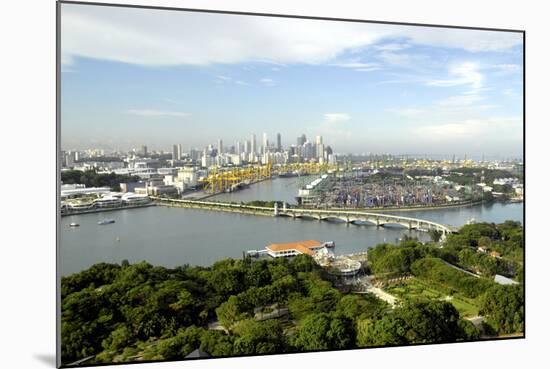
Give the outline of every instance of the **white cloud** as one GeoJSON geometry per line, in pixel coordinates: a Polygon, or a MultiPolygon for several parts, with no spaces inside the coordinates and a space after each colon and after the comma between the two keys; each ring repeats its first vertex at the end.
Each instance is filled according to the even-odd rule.
{"type": "Polygon", "coordinates": [[[241,80],[233,79],[232,77],[221,75],[217,75],[215,78],[214,82],[217,84],[235,84],[240,85],[247,86],[250,84],[246,82],[241,80]]]}
{"type": "Polygon", "coordinates": [[[344,113],[325,113],[324,116],[325,121],[329,123],[337,123],[349,121],[351,118],[350,114],[344,113]]]}
{"type": "Polygon", "coordinates": [[[495,75],[500,76],[502,76],[521,72],[523,70],[522,69],[521,65],[517,64],[497,64],[490,67],[488,68],[495,70],[495,75]]]}
{"type": "MultiPolygon", "coordinates": [[[[330,62],[347,51],[357,50],[391,38],[407,39],[407,43],[465,49],[471,51],[500,51],[521,44],[522,40],[521,34],[496,32],[358,23],[218,14],[193,13],[143,9],[83,6],[70,4],[62,4],[62,62],[67,63],[75,56],[101,59],[148,66],[173,65],[205,65],[217,63],[266,62],[278,64],[295,63],[317,64],[330,62]]],[[[389,46],[389,51],[395,51],[396,47],[389,46]]]]}
{"type": "Polygon", "coordinates": [[[370,72],[382,69],[382,68],[373,66],[373,67],[360,68],[354,69],[355,71],[360,72],[370,72]]]}
{"type": "Polygon", "coordinates": [[[425,112],[425,110],[424,109],[412,108],[394,108],[392,109],[386,109],[386,111],[396,114],[400,116],[411,117],[416,116],[425,112]]]}
{"type": "Polygon", "coordinates": [[[334,63],[329,64],[330,66],[334,66],[344,68],[353,69],[357,71],[372,71],[381,69],[379,64],[377,63],[367,63],[361,62],[355,59],[351,60],[334,63]]]}
{"type": "Polygon", "coordinates": [[[512,98],[517,98],[521,96],[521,91],[519,92],[511,88],[507,88],[507,89],[502,90],[502,94],[505,96],[512,98]]]}
{"type": "Polygon", "coordinates": [[[422,126],[412,129],[412,133],[427,140],[438,141],[449,141],[465,139],[480,140],[486,140],[488,136],[492,139],[503,138],[514,138],[521,137],[522,127],[522,119],[518,117],[494,117],[483,119],[469,119],[457,122],[444,124],[422,126]]]}
{"type": "Polygon", "coordinates": [[[485,98],[477,94],[465,94],[461,95],[451,96],[437,102],[437,105],[445,107],[461,107],[465,106],[472,105],[477,102],[484,100],[485,98]]]}
{"type": "Polygon", "coordinates": [[[449,70],[449,79],[441,79],[428,81],[427,84],[431,86],[447,87],[462,86],[468,86],[474,90],[480,89],[483,85],[484,76],[479,70],[478,64],[473,62],[465,62],[461,64],[451,66],[449,70]]]}
{"type": "Polygon", "coordinates": [[[273,86],[277,83],[272,79],[270,78],[262,78],[258,81],[262,84],[266,86],[273,86]]]}
{"type": "Polygon", "coordinates": [[[377,45],[376,44],[375,49],[382,51],[399,51],[407,48],[411,46],[410,45],[403,43],[385,43],[387,44],[377,45]]]}
{"type": "Polygon", "coordinates": [[[185,112],[171,111],[166,111],[150,109],[131,109],[127,111],[128,114],[147,117],[175,117],[186,118],[191,114],[185,112]]]}

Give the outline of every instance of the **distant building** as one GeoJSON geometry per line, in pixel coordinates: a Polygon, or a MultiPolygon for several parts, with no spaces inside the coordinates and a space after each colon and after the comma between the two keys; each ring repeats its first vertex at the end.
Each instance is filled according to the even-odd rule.
{"type": "Polygon", "coordinates": [[[267,133],[264,132],[263,134],[262,143],[261,154],[265,154],[268,150],[268,144],[267,133]]]}
{"type": "Polygon", "coordinates": [[[256,140],[256,136],[257,135],[253,134],[251,136],[251,153],[255,154],[257,153],[256,140]]]}
{"type": "Polygon", "coordinates": [[[173,145],[172,156],[172,160],[179,160],[178,155],[178,145],[173,145]]]}

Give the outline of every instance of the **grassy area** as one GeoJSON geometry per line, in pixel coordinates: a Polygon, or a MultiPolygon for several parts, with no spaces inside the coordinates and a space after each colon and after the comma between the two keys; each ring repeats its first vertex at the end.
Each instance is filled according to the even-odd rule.
{"type": "Polygon", "coordinates": [[[447,300],[452,303],[459,312],[462,317],[478,316],[478,308],[476,300],[468,298],[456,293],[451,296],[448,295],[443,288],[433,284],[428,284],[417,278],[412,278],[398,284],[388,286],[385,290],[389,293],[401,299],[409,299],[413,300],[417,299],[442,300],[447,300]]]}

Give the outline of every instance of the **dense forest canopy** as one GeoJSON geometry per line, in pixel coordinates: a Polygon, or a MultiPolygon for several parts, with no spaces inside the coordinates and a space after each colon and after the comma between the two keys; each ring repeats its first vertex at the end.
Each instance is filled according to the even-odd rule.
{"type": "Polygon", "coordinates": [[[398,245],[382,244],[370,249],[368,267],[376,278],[388,281],[400,276],[408,276],[449,296],[462,296],[478,306],[485,319],[485,329],[481,330],[463,317],[452,303],[445,299],[421,297],[405,298],[394,308],[372,294],[355,294],[341,288],[337,278],[318,265],[310,256],[302,255],[289,259],[281,258],[264,260],[228,259],[218,261],[210,267],[184,266],[173,268],[154,266],[147,263],[96,264],[85,271],[61,278],[62,361],[66,364],[93,355],[93,362],[100,363],[183,358],[195,349],[203,350],[213,356],[245,355],[423,343],[450,342],[479,339],[482,334],[506,334],[523,332],[524,304],[522,285],[500,286],[493,281],[494,272],[504,268],[512,278],[521,281],[523,272],[523,228],[519,223],[506,222],[498,225],[484,223],[468,225],[441,243],[422,243],[415,239],[406,238],[398,245]],[[489,250],[500,250],[502,256],[498,259],[476,250],[481,246],[489,250]],[[456,265],[473,270],[478,268],[480,277],[475,277],[457,269],[456,265]],[[487,257],[497,261],[489,263],[487,257]]]}
{"type": "Polygon", "coordinates": [[[67,170],[61,172],[61,180],[63,184],[83,184],[87,187],[109,187],[114,191],[120,191],[120,183],[131,182],[136,182],[141,179],[137,176],[118,175],[113,172],[111,173],[99,173],[95,170],[88,170],[84,171],[76,170],[67,170]]]}

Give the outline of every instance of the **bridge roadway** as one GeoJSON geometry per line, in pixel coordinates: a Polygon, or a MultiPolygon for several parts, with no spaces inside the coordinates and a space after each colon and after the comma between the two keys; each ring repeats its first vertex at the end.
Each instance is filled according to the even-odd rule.
{"type": "Polygon", "coordinates": [[[267,207],[209,201],[174,199],[155,197],[150,197],[159,205],[189,208],[194,208],[217,211],[223,211],[254,215],[277,216],[283,216],[295,218],[299,218],[323,220],[336,220],[343,221],[350,224],[370,224],[378,226],[383,226],[391,224],[400,225],[412,230],[413,229],[427,231],[434,229],[442,232],[443,238],[447,235],[456,232],[456,228],[427,220],[402,216],[351,210],[326,209],[286,208],[286,206],[280,208],[276,205],[273,207],[267,207]]]}

